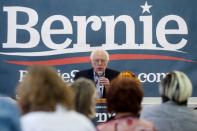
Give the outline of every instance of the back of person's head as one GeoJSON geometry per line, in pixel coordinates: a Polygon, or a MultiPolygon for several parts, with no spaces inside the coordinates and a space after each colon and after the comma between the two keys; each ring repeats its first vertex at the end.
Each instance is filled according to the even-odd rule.
{"type": "Polygon", "coordinates": [[[124,77],[131,78],[136,77],[134,73],[130,71],[126,70],[127,71],[122,71],[119,73],[119,77],[124,77]]]}
{"type": "Polygon", "coordinates": [[[22,81],[18,86],[19,104],[21,107],[24,114],[33,111],[54,111],[56,108],[56,104],[60,104],[68,108],[68,109],[72,108],[72,101],[73,96],[72,91],[68,87],[64,81],[59,77],[55,69],[51,67],[35,65],[35,66],[30,67],[27,74],[22,81]]]}
{"type": "Polygon", "coordinates": [[[0,131],[21,131],[20,122],[20,111],[15,101],[8,97],[1,97],[0,95],[0,131]]]}
{"type": "Polygon", "coordinates": [[[141,104],[143,97],[144,94],[141,85],[136,79],[124,77],[117,77],[110,83],[110,87],[107,91],[106,99],[107,97],[107,103],[108,111],[111,112],[120,113],[129,112],[136,116],[138,116],[141,109],[141,104]]]}
{"type": "Polygon", "coordinates": [[[71,86],[71,87],[73,90],[75,94],[75,99],[74,97],[75,103],[75,107],[76,111],[81,113],[85,115],[90,118],[91,118],[95,117],[95,113],[96,97],[96,88],[93,82],[92,81],[85,78],[80,78],[76,80],[71,86]]]}
{"type": "Polygon", "coordinates": [[[182,72],[178,71],[175,71],[168,73],[165,77],[161,82],[160,86],[160,90],[159,90],[162,97],[163,102],[170,101],[168,100],[176,102],[178,104],[183,105],[181,104],[186,105],[187,103],[188,98],[192,95],[192,84],[190,80],[187,76],[187,75],[182,72]]]}
{"type": "Polygon", "coordinates": [[[118,76],[119,77],[125,78],[123,77],[128,78],[134,79],[137,83],[138,81],[140,85],[140,81],[136,75],[132,72],[128,70],[124,70],[126,71],[121,71],[118,76]]]}

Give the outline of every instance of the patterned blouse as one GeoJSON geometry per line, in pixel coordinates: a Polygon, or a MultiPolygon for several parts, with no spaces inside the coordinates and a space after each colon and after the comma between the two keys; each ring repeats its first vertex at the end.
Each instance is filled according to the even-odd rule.
{"type": "Polygon", "coordinates": [[[125,116],[127,117],[116,118],[109,121],[105,123],[100,124],[97,126],[97,130],[100,131],[156,131],[156,130],[153,124],[145,120],[140,119],[129,116],[125,116]]]}

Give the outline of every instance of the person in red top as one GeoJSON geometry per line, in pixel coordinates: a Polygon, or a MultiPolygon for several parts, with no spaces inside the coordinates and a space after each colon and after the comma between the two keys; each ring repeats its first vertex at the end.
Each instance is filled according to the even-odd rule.
{"type": "Polygon", "coordinates": [[[139,119],[139,114],[141,109],[141,105],[142,99],[144,94],[142,89],[141,84],[137,79],[138,78],[131,77],[127,77],[123,76],[118,77],[111,82],[110,85],[109,90],[108,88],[106,96],[107,102],[107,108],[110,113],[116,113],[115,117],[105,123],[100,124],[97,126],[97,130],[100,131],[154,131],[156,130],[153,124],[145,120],[141,119],[139,119]]]}

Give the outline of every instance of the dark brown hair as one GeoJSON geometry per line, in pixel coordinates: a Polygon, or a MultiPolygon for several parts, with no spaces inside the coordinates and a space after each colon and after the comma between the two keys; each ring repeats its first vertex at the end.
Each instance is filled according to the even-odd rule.
{"type": "Polygon", "coordinates": [[[122,113],[127,112],[131,112],[133,115],[138,116],[141,109],[141,104],[143,96],[143,91],[141,85],[136,79],[125,77],[118,77],[112,81],[109,88],[107,92],[107,97],[106,95],[107,101],[108,110],[109,112],[122,113]]]}
{"type": "Polygon", "coordinates": [[[73,95],[70,88],[66,85],[66,84],[58,75],[56,71],[56,70],[51,67],[43,66],[33,66],[28,69],[28,73],[22,81],[18,86],[18,91],[19,99],[18,101],[24,115],[25,114],[34,111],[54,111],[56,107],[57,104],[60,104],[68,108],[68,109],[72,108],[73,95]]]}

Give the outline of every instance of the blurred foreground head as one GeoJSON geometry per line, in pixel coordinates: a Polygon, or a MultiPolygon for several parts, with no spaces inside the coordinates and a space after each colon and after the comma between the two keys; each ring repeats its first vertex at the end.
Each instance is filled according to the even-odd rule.
{"type": "Polygon", "coordinates": [[[8,97],[6,97],[0,96],[0,131],[21,131],[20,120],[20,115],[21,115],[17,104],[14,100],[8,97]]]}
{"type": "Polygon", "coordinates": [[[133,79],[140,84],[140,81],[136,75],[132,72],[128,70],[127,70],[120,72],[121,73],[117,76],[119,77],[121,77],[124,78],[122,77],[129,78],[133,79]]]}
{"type": "Polygon", "coordinates": [[[72,93],[66,84],[58,75],[55,69],[51,67],[44,66],[40,66],[36,65],[29,68],[27,74],[23,80],[18,86],[19,104],[24,114],[29,112],[36,111],[54,111],[56,107],[57,104],[61,104],[69,109],[72,107],[72,101],[73,95],[72,93]]]}
{"type": "Polygon", "coordinates": [[[107,92],[107,106],[109,111],[111,112],[120,113],[129,112],[133,114],[134,116],[138,116],[141,109],[141,103],[144,95],[143,90],[140,83],[138,79],[131,77],[133,78],[125,77],[116,77],[111,83],[109,88],[107,92]]]}
{"type": "Polygon", "coordinates": [[[178,104],[183,105],[181,104],[186,105],[187,103],[188,98],[192,95],[192,84],[190,80],[187,76],[187,75],[182,72],[178,71],[175,71],[168,73],[165,78],[161,81],[160,88],[160,92],[163,102],[170,101],[168,100],[176,102],[178,104]]]}
{"type": "Polygon", "coordinates": [[[120,72],[119,77],[123,77],[132,78],[136,77],[134,73],[130,71],[127,70],[125,71],[120,72]]]}
{"type": "Polygon", "coordinates": [[[96,89],[95,85],[91,80],[84,78],[80,78],[78,79],[71,85],[71,89],[74,91],[75,95],[74,100],[75,100],[74,105],[75,105],[75,109],[76,111],[81,113],[85,115],[89,118],[91,118],[95,117],[95,113],[96,99],[96,89]]]}

